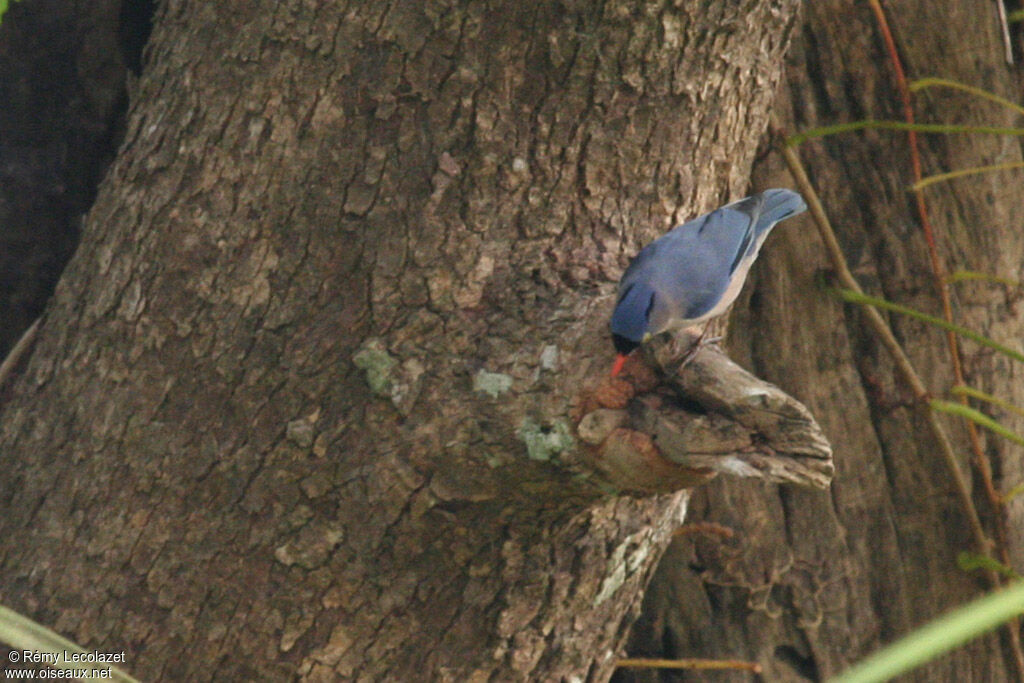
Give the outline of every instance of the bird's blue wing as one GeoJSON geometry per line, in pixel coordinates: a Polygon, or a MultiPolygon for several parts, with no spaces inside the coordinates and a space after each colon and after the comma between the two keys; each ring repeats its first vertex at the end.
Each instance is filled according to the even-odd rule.
{"type": "Polygon", "coordinates": [[[732,254],[728,271],[731,276],[752,251],[757,249],[768,231],[781,220],[806,210],[806,206],[799,194],[787,189],[773,189],[741,200],[712,212],[701,227],[702,238],[722,249],[722,253],[732,254]]]}
{"type": "Polygon", "coordinates": [[[755,231],[756,219],[760,214],[761,204],[760,195],[756,195],[719,209],[709,214],[700,229],[699,234],[700,241],[711,253],[709,257],[717,261],[716,266],[722,267],[727,259],[728,267],[726,271],[730,276],[735,272],[740,263],[754,245],[757,236],[755,231]]]}
{"type": "Polygon", "coordinates": [[[753,238],[749,229],[751,221],[745,213],[733,210],[730,205],[675,228],[640,251],[624,273],[620,281],[620,304],[631,285],[638,282],[646,283],[659,293],[662,302],[672,310],[669,317],[679,321],[698,318],[711,310],[720,299],[728,284],[729,276],[753,238]]]}
{"type": "Polygon", "coordinates": [[[747,269],[770,230],[778,221],[805,210],[806,206],[798,194],[789,190],[769,190],[726,206],[679,226],[641,250],[624,273],[620,282],[620,305],[624,304],[625,295],[631,285],[642,283],[657,292],[657,304],[669,308],[669,313],[658,317],[671,319],[674,324],[686,324],[712,312],[729,290],[727,306],[735,296],[735,292],[729,288],[734,278],[745,279],[747,269]]]}

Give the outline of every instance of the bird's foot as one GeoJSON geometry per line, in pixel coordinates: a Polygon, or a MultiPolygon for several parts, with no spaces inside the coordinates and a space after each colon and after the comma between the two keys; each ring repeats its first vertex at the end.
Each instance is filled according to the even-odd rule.
{"type": "Polygon", "coordinates": [[[703,347],[714,344],[717,344],[724,338],[720,336],[708,337],[705,334],[707,327],[699,334],[692,332],[686,335],[686,341],[676,338],[676,343],[689,341],[689,344],[677,359],[662,366],[665,373],[670,376],[679,372],[692,362],[698,353],[703,347]]]}

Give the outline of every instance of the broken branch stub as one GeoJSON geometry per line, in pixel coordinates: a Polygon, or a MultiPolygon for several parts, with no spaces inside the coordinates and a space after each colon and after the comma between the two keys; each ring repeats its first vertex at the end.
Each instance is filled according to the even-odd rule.
{"type": "Polygon", "coordinates": [[[584,402],[585,408],[576,428],[581,440],[588,444],[593,467],[619,489],[643,492],[666,492],[701,484],[719,473],[822,488],[829,486],[834,472],[831,446],[808,409],[779,388],[750,374],[716,349],[704,345],[680,368],[678,346],[671,342],[652,345],[647,356],[665,372],[655,384],[639,354],[629,360],[620,379],[603,381],[584,402]]]}

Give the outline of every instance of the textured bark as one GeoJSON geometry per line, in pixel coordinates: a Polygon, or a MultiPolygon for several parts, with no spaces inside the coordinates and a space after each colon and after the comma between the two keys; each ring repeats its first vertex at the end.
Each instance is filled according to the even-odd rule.
{"type": "Polygon", "coordinates": [[[12,388],[0,421],[4,515],[0,520],[0,600],[90,647],[127,651],[128,668],[145,680],[366,679],[608,678],[643,586],[686,508],[687,492],[642,498],[603,493],[593,481],[569,428],[573,401],[611,360],[606,328],[613,286],[628,254],[675,223],[734,197],[743,188],[777,81],[798,2],[782,0],[723,3],[412,3],[168,2],[160,6],[123,146],[86,221],[80,246],[59,283],[28,365],[12,388]]]}
{"type": "MultiPolygon", "coordinates": [[[[633,654],[756,659],[771,681],[821,680],[937,615],[979,594],[985,583],[956,567],[956,554],[973,546],[946,471],[890,362],[854,307],[841,305],[820,288],[818,277],[829,268],[812,226],[787,224],[777,231],[754,272],[746,307],[739,302],[730,335],[732,356],[810,406],[835,448],[836,478],[829,494],[720,479],[694,495],[689,519],[728,525],[736,535],[685,537],[668,551],[652,584],[631,642],[633,654]]],[[[941,316],[922,230],[908,188],[912,180],[906,134],[876,131],[827,138],[804,145],[800,150],[839,234],[852,268],[866,291],[941,316]]],[[[791,132],[859,118],[902,119],[900,102],[878,27],[867,4],[816,2],[806,4],[805,26],[793,46],[777,107],[779,122],[791,132]]],[[[979,86],[1019,102],[1021,68],[1005,66],[994,5],[978,0],[942,3],[911,0],[884,4],[909,77],[942,76],[979,86]]],[[[1012,170],[929,187],[926,197],[946,268],[978,270],[1020,280],[1024,255],[1022,173],[1012,170]]],[[[1018,292],[989,284],[967,283],[953,286],[956,322],[1018,347],[1022,322],[1018,292]]],[[[998,633],[980,639],[908,676],[907,681],[1016,681],[1004,638],[998,633]]],[[[1021,140],[994,136],[922,136],[925,174],[1022,159],[1021,140]]],[[[953,381],[944,335],[933,327],[892,315],[889,320],[930,390],[941,397],[953,381]]],[[[916,95],[917,120],[1011,127],[1021,122],[1012,112],[948,90],[929,90],[916,95]]],[[[1024,400],[1020,366],[966,341],[961,348],[968,383],[1020,405],[1024,400]]],[[[1019,450],[996,437],[983,434],[985,451],[993,460],[1000,490],[1006,491],[1024,480],[1019,450]]],[[[766,187],[790,182],[776,155],[768,155],[756,167],[754,183],[766,187]]],[[[1020,571],[1023,498],[1016,498],[1009,511],[1014,565],[1020,571]]],[[[961,424],[947,420],[966,472],[970,449],[961,424]]],[[[1020,434],[1024,421],[1009,412],[984,409],[1020,434]]],[[[991,518],[979,486],[975,496],[983,515],[991,518]]],[[[646,680],[631,673],[620,680],[646,680]]]]}

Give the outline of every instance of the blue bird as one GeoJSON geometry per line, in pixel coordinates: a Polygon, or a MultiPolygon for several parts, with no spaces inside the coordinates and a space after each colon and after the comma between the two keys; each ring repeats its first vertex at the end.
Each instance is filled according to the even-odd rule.
{"type": "Polygon", "coordinates": [[[771,189],[722,207],[673,229],[641,250],[632,261],[620,280],[617,303],[611,319],[613,342],[618,355],[612,371],[613,377],[620,371],[627,355],[650,337],[666,330],[689,327],[722,315],[738,296],[750,268],[772,228],[781,220],[806,211],[806,205],[800,195],[788,189],[771,189]]]}

